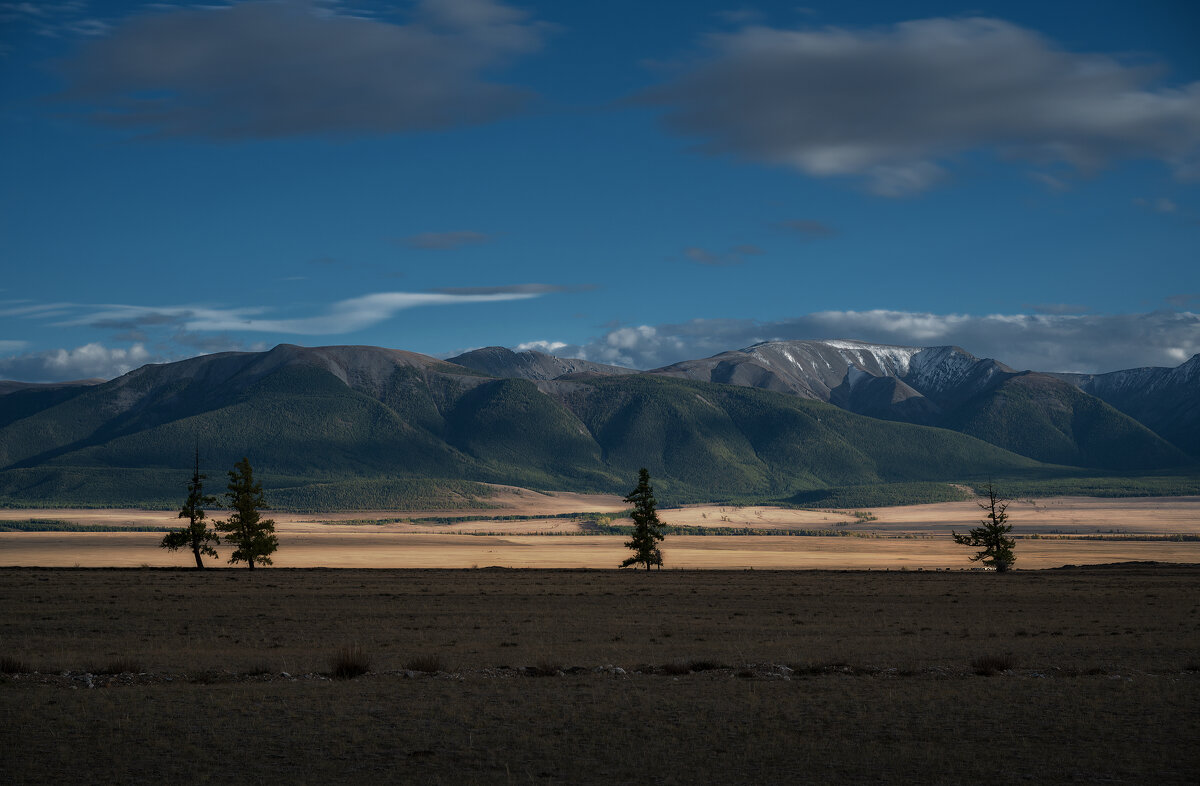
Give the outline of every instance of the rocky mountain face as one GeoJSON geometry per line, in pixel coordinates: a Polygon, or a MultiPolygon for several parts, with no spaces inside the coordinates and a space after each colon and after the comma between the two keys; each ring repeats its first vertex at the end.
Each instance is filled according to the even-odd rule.
{"type": "MultiPolygon", "coordinates": [[[[699,360],[685,361],[649,373],[770,389],[830,403],[853,412],[878,418],[954,429],[1033,458],[1051,463],[1111,468],[1148,468],[1185,461],[1179,450],[1153,434],[1135,417],[1130,417],[1088,394],[1088,389],[1055,375],[1017,371],[993,359],[979,359],[957,346],[922,347],[879,345],[854,340],[768,342],[699,360]]],[[[1173,409],[1165,417],[1177,417],[1173,409]]],[[[1193,399],[1198,387],[1192,383],[1193,399]]]]}
{"type": "Polygon", "coordinates": [[[620,375],[639,373],[635,370],[617,366],[595,363],[586,360],[563,358],[532,350],[516,352],[503,347],[493,346],[467,352],[447,361],[491,376],[535,380],[550,380],[577,375],[620,375]]]}
{"type": "Polygon", "coordinates": [[[769,342],[699,360],[684,361],[649,373],[772,389],[830,403],[876,417],[924,423],[936,423],[946,407],[951,407],[988,387],[997,374],[1011,374],[1013,370],[996,361],[978,359],[958,347],[915,347],[883,345],[840,340],[836,341],[789,341],[769,342]]]}

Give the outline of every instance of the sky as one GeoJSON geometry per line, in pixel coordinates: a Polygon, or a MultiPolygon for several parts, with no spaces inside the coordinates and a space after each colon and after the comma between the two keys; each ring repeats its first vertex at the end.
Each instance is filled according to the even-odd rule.
{"type": "Polygon", "coordinates": [[[51,381],[116,376],[142,365],[219,351],[267,349],[277,344],[386,346],[442,357],[493,344],[646,369],[777,339],[851,339],[920,346],[954,344],[1021,369],[1098,372],[1141,366],[1176,366],[1200,351],[1200,6],[1189,0],[1051,2],[655,2],[256,0],[199,4],[49,0],[0,3],[0,379],[51,381]]]}

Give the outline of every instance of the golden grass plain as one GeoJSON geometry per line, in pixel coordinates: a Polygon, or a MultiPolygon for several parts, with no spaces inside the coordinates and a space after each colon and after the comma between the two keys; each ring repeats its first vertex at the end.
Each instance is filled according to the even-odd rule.
{"type": "MultiPolygon", "coordinates": [[[[272,511],[281,545],[273,560],[278,567],[459,568],[494,566],[529,568],[614,568],[627,554],[620,536],[582,535],[571,513],[592,512],[615,514],[627,507],[617,496],[545,493],[502,487],[491,510],[398,512],[382,511],[311,514],[272,511]],[[436,516],[484,518],[436,524],[406,521],[436,516]],[[507,521],[500,516],[557,516],[507,521]],[[381,524],[347,523],[391,519],[407,520],[381,524]]],[[[698,505],[660,511],[664,523],[705,527],[734,527],[763,530],[829,530],[834,536],[737,535],[671,535],[663,546],[668,568],[789,569],[950,569],[971,567],[970,550],[953,544],[949,534],[976,526],[982,514],[974,501],[861,510],[802,510],[757,506],[698,505]]],[[[1013,501],[1009,510],[1017,541],[1018,569],[1039,569],[1071,564],[1098,564],[1126,561],[1200,563],[1200,542],[1149,539],[1177,535],[1200,536],[1200,497],[1095,498],[1061,497],[1013,501]]],[[[161,534],[150,532],[0,532],[0,566],[89,567],[188,566],[191,554],[160,550],[161,534]]],[[[130,510],[0,510],[0,520],[47,519],[113,526],[179,526],[173,511],[130,510]]],[[[208,560],[214,568],[224,560],[208,560]]]]}

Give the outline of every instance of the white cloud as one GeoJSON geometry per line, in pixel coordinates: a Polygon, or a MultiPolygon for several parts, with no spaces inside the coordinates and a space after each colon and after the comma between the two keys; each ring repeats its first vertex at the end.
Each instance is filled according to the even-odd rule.
{"type": "Polygon", "coordinates": [[[774,322],[743,320],[696,319],[687,323],[617,328],[584,344],[564,346],[557,354],[643,369],[655,368],[683,360],[705,357],[768,340],[853,339],[892,344],[923,346],[957,345],[980,357],[992,357],[1020,370],[1102,372],[1142,366],[1175,366],[1200,351],[1200,313],[1161,311],[1133,314],[996,314],[992,315],[940,314],[887,310],[864,311],[825,311],[774,322]]]}
{"type": "Polygon", "coordinates": [[[73,349],[57,349],[4,358],[0,358],[0,378],[37,382],[63,381],[92,378],[113,378],[153,361],[162,359],[154,356],[141,344],[135,344],[127,348],[110,348],[97,343],[90,343],[73,349]]]}
{"type": "Polygon", "coordinates": [[[554,341],[536,340],[519,344],[515,347],[515,351],[519,352],[528,351],[536,351],[552,355],[569,346],[564,342],[554,341]]]}
{"type": "Polygon", "coordinates": [[[28,341],[18,340],[0,340],[0,352],[13,352],[22,349],[28,345],[28,341]]]}
{"type": "MultiPolygon", "coordinates": [[[[1036,32],[1001,20],[934,18],[866,30],[837,28],[787,30],[756,25],[708,38],[708,54],[683,71],[677,79],[646,92],[641,101],[666,108],[665,123],[674,132],[707,140],[701,149],[711,153],[729,153],[796,169],[812,177],[853,176],[865,178],[869,189],[884,196],[903,196],[925,190],[946,176],[957,154],[979,150],[1088,171],[1117,159],[1152,158],[1166,162],[1181,177],[1195,176],[1200,145],[1200,82],[1173,88],[1153,86],[1162,68],[1128,64],[1115,56],[1067,52],[1036,32]]],[[[1051,176],[1039,180],[1053,189],[1062,181],[1051,176]]]]}

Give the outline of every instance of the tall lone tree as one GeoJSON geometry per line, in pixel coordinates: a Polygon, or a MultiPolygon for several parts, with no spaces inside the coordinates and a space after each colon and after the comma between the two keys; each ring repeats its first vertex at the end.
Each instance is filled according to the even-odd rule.
{"type": "Polygon", "coordinates": [[[172,551],[185,547],[192,549],[197,569],[204,569],[202,555],[218,557],[214,547],[219,543],[219,537],[216,531],[207,527],[205,522],[206,514],[204,508],[215,503],[217,498],[203,493],[203,482],[207,476],[199,472],[198,447],[196,450],[193,476],[188,485],[188,496],[177,517],[189,519],[189,524],[181,529],[167,533],[159,545],[172,551]]]}
{"type": "Polygon", "coordinates": [[[661,569],[663,558],[657,543],[663,541],[662,526],[656,511],[656,502],[649,481],[649,474],[647,468],[641,468],[637,487],[623,500],[634,505],[632,516],[634,527],[630,541],[624,544],[635,553],[621,563],[622,568],[633,565],[644,565],[648,571],[653,564],[661,569]]]}
{"type": "Polygon", "coordinates": [[[1012,530],[1012,525],[1007,523],[1008,516],[1006,510],[1010,501],[1001,497],[990,480],[985,489],[988,498],[986,502],[978,502],[979,507],[987,512],[979,527],[972,529],[967,535],[952,534],[956,543],[982,549],[969,559],[973,561],[982,561],[984,565],[994,567],[997,572],[1008,571],[1016,560],[1013,550],[1016,542],[1006,534],[1012,530]]]}
{"type": "Polygon", "coordinates": [[[230,479],[226,496],[232,513],[227,520],[217,522],[216,528],[225,534],[225,541],[236,548],[228,563],[246,562],[251,571],[257,565],[273,565],[270,555],[277,550],[278,543],[274,530],[274,520],[262,519],[259,510],[267,509],[261,485],[253,479],[253,469],[245,456],[228,474],[230,479]]]}

